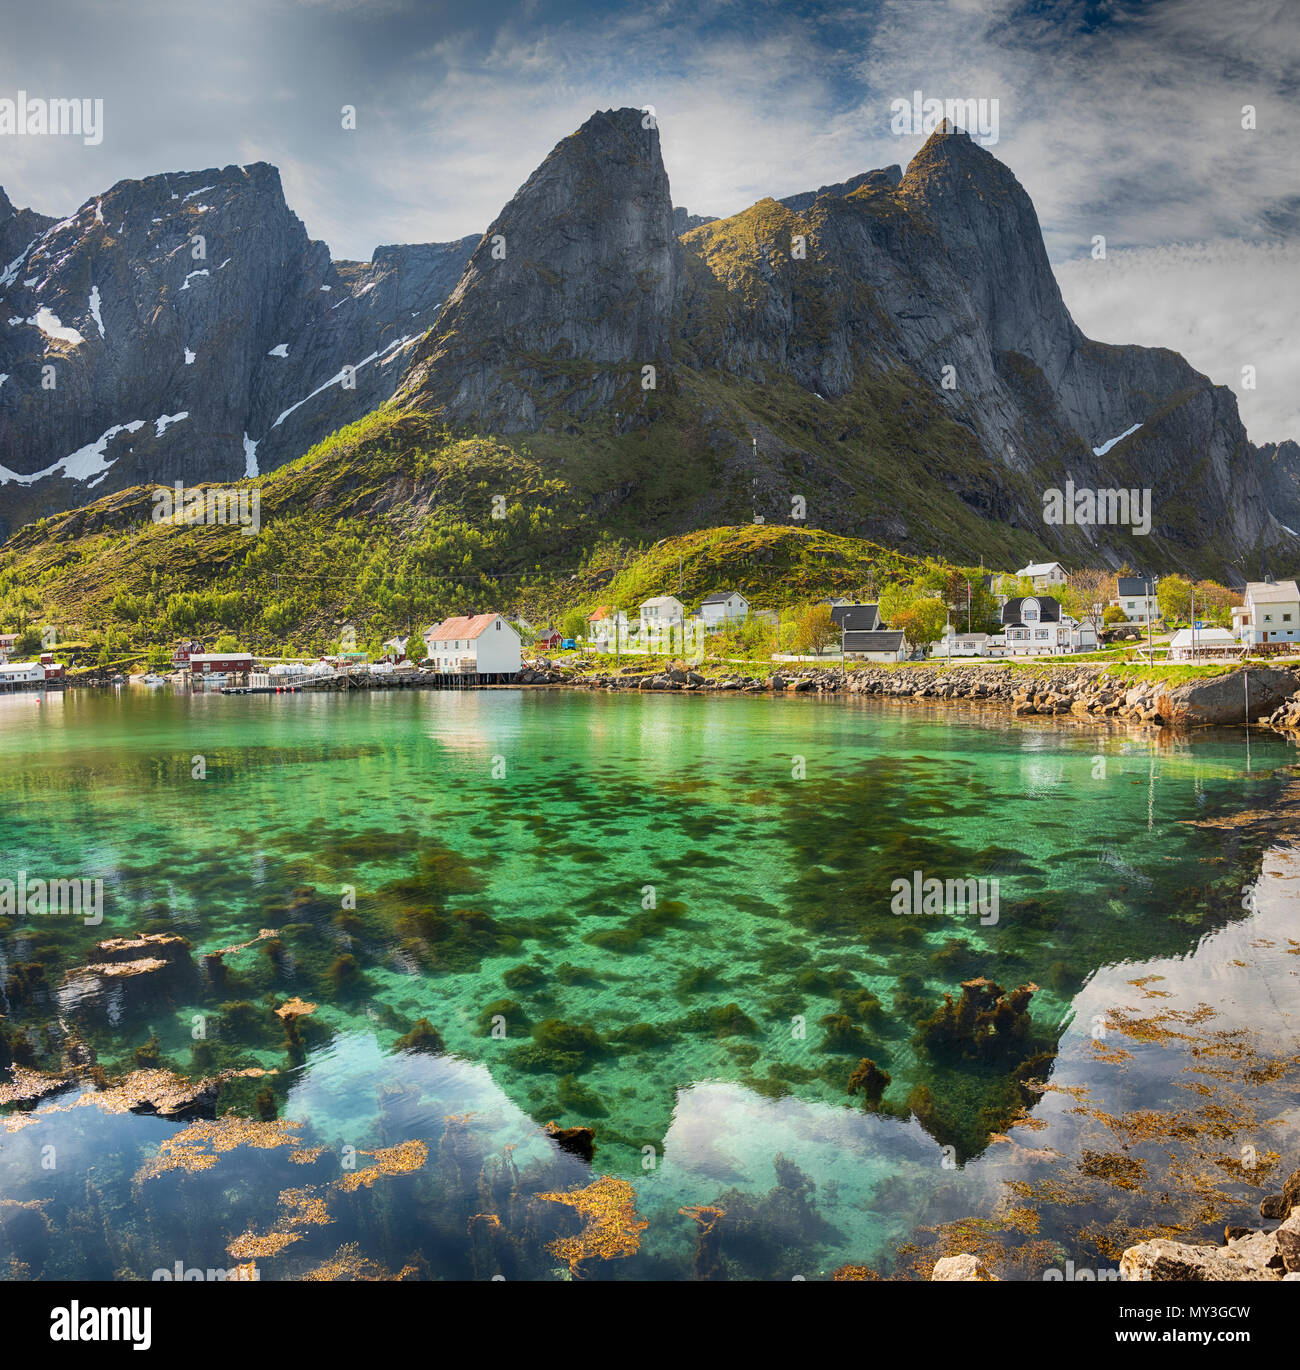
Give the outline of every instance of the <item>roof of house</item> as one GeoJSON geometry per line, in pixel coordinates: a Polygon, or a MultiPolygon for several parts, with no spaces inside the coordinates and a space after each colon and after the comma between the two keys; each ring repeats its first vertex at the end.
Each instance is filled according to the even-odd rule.
{"type": "MultiPolygon", "coordinates": [[[[1195,630],[1195,643],[1196,647],[1227,645],[1239,645],[1239,640],[1227,629],[1214,627],[1195,630]]],[[[1170,643],[1171,648],[1193,647],[1193,629],[1185,628],[1175,633],[1170,643]]]]}
{"type": "Polygon", "coordinates": [[[1054,568],[1065,574],[1065,568],[1058,562],[1047,562],[1043,563],[1032,563],[1016,572],[1016,576],[1034,577],[1048,575],[1054,568]]]}
{"type": "Polygon", "coordinates": [[[554,628],[539,629],[536,636],[538,640],[555,638],[562,639],[562,635],[560,631],[554,628]]]}
{"type": "Polygon", "coordinates": [[[984,632],[955,632],[953,635],[954,640],[964,641],[979,640],[986,640],[990,635],[984,632]]]}
{"type": "Polygon", "coordinates": [[[497,612],[477,615],[452,617],[426,631],[424,637],[425,643],[461,640],[473,640],[482,634],[500,616],[497,612]]]}
{"type": "Polygon", "coordinates": [[[605,605],[599,606],[591,613],[587,617],[587,622],[598,622],[603,620],[610,615],[610,607],[605,605]]]}
{"type": "Polygon", "coordinates": [[[901,649],[905,634],[900,630],[882,630],[880,631],[846,631],[844,635],[844,651],[849,652],[894,652],[901,649]]]}
{"type": "Polygon", "coordinates": [[[1001,621],[1003,626],[1022,626],[1021,613],[1022,606],[1028,598],[1038,604],[1040,611],[1037,623],[1059,622],[1061,618],[1059,601],[1050,596],[1031,596],[1008,599],[1003,606],[1001,621]]]}
{"type": "Polygon", "coordinates": [[[1137,577],[1118,577],[1117,582],[1117,595],[1121,597],[1150,595],[1155,593],[1156,582],[1155,578],[1137,577]]]}
{"type": "Polygon", "coordinates": [[[734,596],[741,599],[746,599],[738,590],[718,590],[713,592],[702,600],[702,605],[707,604],[718,604],[725,603],[734,596]]]}
{"type": "Polygon", "coordinates": [[[671,605],[675,605],[682,609],[681,601],[675,597],[670,595],[663,595],[649,598],[641,603],[639,607],[644,608],[648,606],[654,606],[665,607],[671,605]]]}
{"type": "Polygon", "coordinates": [[[251,652],[240,651],[231,653],[192,653],[189,659],[191,663],[211,662],[209,663],[251,660],[251,652]]]}
{"type": "Polygon", "coordinates": [[[1250,582],[1247,587],[1247,598],[1253,603],[1295,602],[1300,599],[1300,588],[1295,580],[1285,580],[1277,582],[1250,582]]]}
{"type": "Polygon", "coordinates": [[[831,620],[846,632],[873,631],[883,627],[876,602],[865,604],[854,604],[836,605],[831,607],[831,620]]]}

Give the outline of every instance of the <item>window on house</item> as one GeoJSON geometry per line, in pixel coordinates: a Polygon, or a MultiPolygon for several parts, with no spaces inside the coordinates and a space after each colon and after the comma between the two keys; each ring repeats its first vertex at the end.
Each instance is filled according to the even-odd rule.
{"type": "Polygon", "coordinates": [[[1263,617],[1263,621],[1267,623],[1272,622],[1272,616],[1269,614],[1265,614],[1263,617]]]}
{"type": "Polygon", "coordinates": [[[1281,616],[1284,622],[1290,622],[1293,616],[1289,613],[1285,613],[1281,616]]]}

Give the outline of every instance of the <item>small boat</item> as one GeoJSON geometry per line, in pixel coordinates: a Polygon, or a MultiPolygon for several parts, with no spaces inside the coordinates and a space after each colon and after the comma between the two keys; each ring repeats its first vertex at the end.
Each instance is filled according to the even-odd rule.
{"type": "Polygon", "coordinates": [[[138,678],[136,683],[147,686],[160,686],[166,683],[164,678],[159,676],[153,672],[149,672],[138,678]]]}

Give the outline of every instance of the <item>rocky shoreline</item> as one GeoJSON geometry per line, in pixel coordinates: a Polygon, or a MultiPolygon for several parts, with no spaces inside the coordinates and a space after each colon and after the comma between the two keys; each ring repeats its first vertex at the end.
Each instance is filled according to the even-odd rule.
{"type": "Polygon", "coordinates": [[[1252,667],[1172,685],[1163,681],[1126,680],[1103,665],[1049,666],[1036,673],[1000,665],[828,668],[808,667],[774,673],[766,679],[740,673],[709,676],[691,667],[674,665],[652,672],[631,665],[614,672],[585,673],[544,660],[525,664],[518,682],[611,691],[778,694],[801,693],[862,695],[924,702],[963,701],[998,707],[1017,715],[1069,715],[1175,727],[1224,726],[1261,723],[1283,730],[1300,731],[1300,675],[1283,669],[1252,667]]]}
{"type": "MultiPolygon", "coordinates": [[[[1279,1194],[1268,1196],[1259,1204],[1262,1219],[1281,1221],[1271,1228],[1226,1227],[1222,1246],[1196,1245],[1159,1238],[1138,1243],[1122,1252],[1118,1270],[1119,1278],[1127,1282],[1261,1282],[1300,1282],[1300,1170],[1294,1170],[1279,1194]]],[[[994,1281],[998,1279],[977,1256],[964,1253],[939,1259],[930,1277],[934,1281],[994,1281]]]]}

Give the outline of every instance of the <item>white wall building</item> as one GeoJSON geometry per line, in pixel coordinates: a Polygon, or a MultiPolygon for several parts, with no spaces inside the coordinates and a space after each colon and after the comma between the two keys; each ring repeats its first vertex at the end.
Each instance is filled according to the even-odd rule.
{"type": "Polygon", "coordinates": [[[665,628],[671,624],[684,625],[686,618],[685,606],[675,596],[665,595],[651,598],[641,603],[639,609],[642,629],[665,628]]]}
{"type": "Polygon", "coordinates": [[[1157,620],[1161,617],[1156,592],[1157,582],[1156,578],[1136,577],[1118,577],[1117,582],[1117,597],[1109,602],[1122,610],[1128,622],[1142,624],[1157,620]]]}
{"type": "Polygon", "coordinates": [[[1016,572],[1017,577],[1028,578],[1033,584],[1036,591],[1043,591],[1067,582],[1069,577],[1064,567],[1059,562],[1049,562],[1045,563],[1032,563],[1016,572]]]}
{"type": "Polygon", "coordinates": [[[749,612],[749,602],[739,591],[725,590],[717,590],[702,600],[700,614],[707,629],[720,629],[730,623],[743,621],[749,612]]]}
{"type": "Polygon", "coordinates": [[[1049,595],[1009,599],[1002,608],[1002,622],[1005,644],[1000,653],[990,648],[990,653],[1011,656],[1055,655],[1095,650],[1098,644],[1095,627],[1088,621],[1081,622],[1062,612],[1059,601],[1049,595]]]}
{"type": "Polygon", "coordinates": [[[1241,641],[1252,647],[1266,644],[1300,642],[1300,591],[1295,580],[1276,582],[1269,578],[1262,582],[1250,582],[1245,591],[1244,604],[1233,608],[1233,631],[1240,636],[1241,641]]]}
{"type": "Polygon", "coordinates": [[[957,630],[954,625],[949,624],[942,639],[936,645],[931,654],[936,657],[957,656],[967,657],[984,656],[989,655],[989,634],[981,632],[965,632],[957,630]]]}
{"type": "Polygon", "coordinates": [[[522,668],[522,645],[518,633],[499,613],[448,618],[424,633],[425,652],[436,670],[449,673],[506,674],[513,675],[522,668]]]}
{"type": "Polygon", "coordinates": [[[1237,637],[1227,629],[1212,627],[1193,629],[1189,627],[1176,632],[1170,642],[1169,661],[1188,661],[1218,658],[1239,658],[1245,655],[1245,649],[1237,637]]]}

